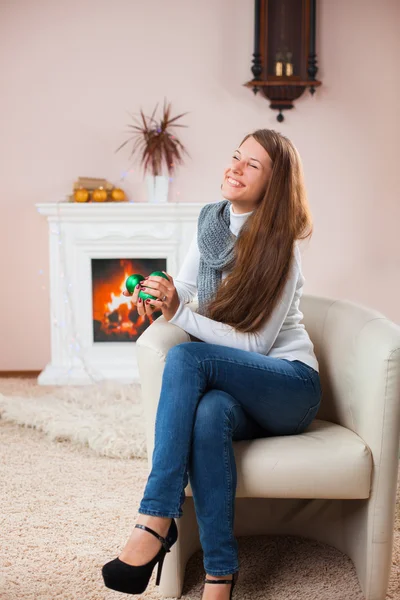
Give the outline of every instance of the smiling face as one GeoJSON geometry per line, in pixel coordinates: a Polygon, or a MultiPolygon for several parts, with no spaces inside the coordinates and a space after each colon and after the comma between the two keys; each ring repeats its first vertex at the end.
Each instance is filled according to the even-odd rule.
{"type": "Polygon", "coordinates": [[[257,205],[265,190],[271,174],[272,168],[272,162],[268,153],[251,135],[242,144],[233,154],[231,160],[231,164],[224,171],[224,177],[221,190],[223,197],[232,203],[233,212],[238,214],[252,211],[257,205]]]}

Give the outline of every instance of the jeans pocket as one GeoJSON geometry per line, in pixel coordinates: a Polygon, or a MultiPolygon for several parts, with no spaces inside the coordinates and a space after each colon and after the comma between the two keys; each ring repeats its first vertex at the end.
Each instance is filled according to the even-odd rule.
{"type": "Polygon", "coordinates": [[[321,393],[322,393],[320,377],[319,373],[315,370],[310,367],[308,369],[308,380],[312,385],[315,392],[319,399],[321,398],[321,393]]]}
{"type": "MultiPolygon", "coordinates": [[[[313,368],[307,364],[298,360],[294,360],[296,361],[291,361],[293,365],[296,365],[296,370],[298,374],[304,381],[308,381],[312,380],[314,383],[314,380],[319,378],[319,373],[313,368]]],[[[286,360],[288,359],[283,359],[286,360]]]]}
{"type": "Polygon", "coordinates": [[[301,433],[310,425],[316,416],[318,412],[321,403],[319,400],[318,403],[307,410],[306,413],[303,418],[300,422],[296,430],[295,434],[301,433]]]}

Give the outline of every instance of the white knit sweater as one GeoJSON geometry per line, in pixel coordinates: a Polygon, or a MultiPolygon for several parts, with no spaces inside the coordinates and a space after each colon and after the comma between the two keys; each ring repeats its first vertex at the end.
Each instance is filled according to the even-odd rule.
{"type": "MultiPolygon", "coordinates": [[[[255,352],[273,357],[302,361],[318,371],[319,367],[314,351],[314,347],[303,324],[299,322],[303,319],[303,314],[299,309],[299,302],[305,280],[301,270],[301,254],[296,242],[295,247],[295,259],[281,300],[274,309],[269,319],[257,333],[245,333],[235,330],[232,326],[215,321],[192,311],[186,304],[195,299],[197,292],[197,278],[200,256],[196,231],[184,261],[174,283],[180,300],[180,304],[176,313],[169,322],[179,326],[188,333],[205,342],[255,352]]],[[[237,236],[241,227],[251,212],[240,214],[234,213],[230,203],[230,230],[237,236]]],[[[222,271],[222,280],[227,276],[227,272],[222,271]]],[[[255,299],[258,291],[255,290],[255,299]]]]}

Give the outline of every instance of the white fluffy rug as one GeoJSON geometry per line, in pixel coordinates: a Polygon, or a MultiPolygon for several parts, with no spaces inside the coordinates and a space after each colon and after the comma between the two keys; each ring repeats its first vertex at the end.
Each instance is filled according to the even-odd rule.
{"type": "Polygon", "coordinates": [[[139,384],[122,385],[111,382],[101,383],[88,386],[32,386],[32,381],[26,381],[25,390],[23,380],[2,380],[0,388],[0,418],[7,421],[34,428],[47,434],[54,441],[69,441],[82,446],[87,446],[98,454],[114,458],[147,458],[143,410],[141,403],[141,389],[139,384]]]}

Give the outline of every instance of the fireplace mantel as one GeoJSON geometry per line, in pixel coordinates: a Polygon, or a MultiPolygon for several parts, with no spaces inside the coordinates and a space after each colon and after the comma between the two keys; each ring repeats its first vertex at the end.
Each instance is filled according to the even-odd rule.
{"type": "Polygon", "coordinates": [[[103,222],[112,219],[118,220],[118,221],[127,219],[132,221],[143,220],[150,220],[154,218],[161,217],[163,222],[168,221],[179,220],[192,221],[194,217],[196,219],[203,204],[197,203],[177,203],[151,204],[143,202],[106,202],[102,203],[98,202],[83,203],[73,202],[56,202],[54,203],[39,203],[35,205],[39,213],[48,217],[48,220],[58,220],[59,216],[64,220],[72,221],[76,220],[80,222],[89,221],[103,222]]]}
{"type": "Polygon", "coordinates": [[[116,380],[127,383],[139,381],[135,342],[93,342],[91,258],[166,258],[166,271],[176,277],[194,234],[199,213],[203,205],[199,203],[174,203],[156,204],[125,202],[121,203],[87,203],[56,202],[35,204],[38,212],[47,218],[49,226],[51,361],[39,376],[38,382],[43,385],[89,384],[101,380],[116,380]]]}

